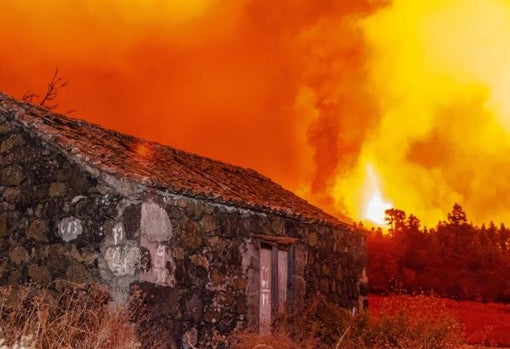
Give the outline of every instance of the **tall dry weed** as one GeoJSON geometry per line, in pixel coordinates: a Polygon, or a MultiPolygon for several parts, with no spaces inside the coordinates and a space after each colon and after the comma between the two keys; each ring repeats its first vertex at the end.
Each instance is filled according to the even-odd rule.
{"type": "Polygon", "coordinates": [[[461,347],[463,343],[462,328],[457,318],[448,310],[444,301],[438,298],[424,295],[398,296],[386,298],[377,312],[366,311],[354,313],[338,306],[327,302],[322,298],[318,297],[310,303],[308,308],[304,313],[284,316],[283,321],[278,323],[272,336],[264,336],[250,332],[237,334],[238,342],[234,348],[243,349],[274,349],[278,348],[327,349],[451,349],[461,347]]]}
{"type": "MultiPolygon", "coordinates": [[[[150,309],[146,307],[145,298],[141,290],[134,288],[130,305],[112,308],[108,305],[109,293],[104,287],[96,284],[83,285],[64,282],[59,285],[59,292],[35,285],[0,288],[0,348],[35,349],[139,349],[142,342],[145,348],[168,348],[170,342],[166,340],[170,333],[162,331],[161,323],[164,319],[155,318],[150,309]]],[[[412,296],[400,295],[385,298],[377,312],[352,313],[317,296],[304,312],[296,313],[281,313],[276,322],[274,333],[269,336],[262,336],[258,333],[246,331],[235,334],[229,338],[218,334],[208,347],[215,348],[256,349],[332,349],[441,349],[458,348],[463,344],[461,324],[447,308],[445,302],[438,298],[422,295],[412,296]]]]}
{"type": "Polygon", "coordinates": [[[30,338],[30,347],[41,349],[66,349],[70,348],[77,349],[93,348],[102,349],[128,349],[140,347],[136,338],[135,331],[129,320],[129,315],[127,309],[120,307],[113,308],[108,305],[109,293],[104,287],[96,284],[87,284],[83,285],[65,282],[61,288],[61,292],[56,292],[44,287],[35,285],[21,286],[14,288],[8,286],[0,288],[0,309],[1,337],[5,346],[12,347],[30,338]]]}

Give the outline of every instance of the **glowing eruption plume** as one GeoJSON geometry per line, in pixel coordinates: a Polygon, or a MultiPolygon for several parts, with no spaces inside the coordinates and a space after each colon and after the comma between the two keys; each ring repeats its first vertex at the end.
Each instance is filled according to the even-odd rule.
{"type": "MultiPolygon", "coordinates": [[[[384,192],[396,207],[418,215],[425,224],[432,225],[445,218],[445,214],[455,202],[460,202],[474,222],[508,221],[509,196],[502,194],[510,190],[510,185],[506,178],[510,173],[508,154],[510,150],[510,68],[506,62],[510,62],[510,2],[502,0],[479,1],[473,0],[426,1],[416,0],[396,0],[391,5],[359,21],[370,52],[367,81],[373,91],[379,112],[379,121],[364,138],[359,158],[371,157],[378,160],[374,168],[380,177],[384,192]]],[[[359,176],[358,166],[364,166],[361,161],[345,175],[337,177],[337,181],[351,181],[351,177],[359,176]]],[[[347,206],[352,199],[345,191],[337,192],[347,206]]]]}
{"type": "MultiPolygon", "coordinates": [[[[28,89],[42,91],[56,66],[69,84],[59,97],[60,112],[76,108],[74,115],[131,134],[257,170],[330,212],[350,215],[354,220],[367,219],[381,223],[380,211],[389,205],[417,215],[425,225],[435,225],[458,201],[474,222],[507,221],[510,208],[510,171],[510,26],[510,2],[506,0],[379,0],[277,0],[191,0],[71,1],[1,0],[0,5],[0,42],[0,89],[20,98],[28,89]]],[[[146,162],[151,156],[141,146],[136,153],[146,162]]]]}
{"type": "Polygon", "coordinates": [[[365,202],[364,214],[363,218],[380,226],[384,225],[385,221],[385,211],[393,207],[391,204],[383,199],[377,178],[372,165],[368,164],[366,167],[366,171],[367,177],[365,181],[365,190],[367,194],[368,198],[365,202]]]}

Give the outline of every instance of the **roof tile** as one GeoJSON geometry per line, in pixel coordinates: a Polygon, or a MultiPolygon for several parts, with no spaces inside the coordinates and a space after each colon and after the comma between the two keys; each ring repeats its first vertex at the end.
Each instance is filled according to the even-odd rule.
{"type": "Polygon", "coordinates": [[[84,121],[72,119],[29,104],[18,101],[0,93],[0,113],[9,116],[24,125],[25,129],[60,151],[72,160],[86,161],[88,165],[102,172],[143,184],[153,186],[160,190],[170,193],[202,198],[219,203],[297,218],[337,225],[340,221],[251,169],[247,169],[197,155],[100,127],[84,121]]]}

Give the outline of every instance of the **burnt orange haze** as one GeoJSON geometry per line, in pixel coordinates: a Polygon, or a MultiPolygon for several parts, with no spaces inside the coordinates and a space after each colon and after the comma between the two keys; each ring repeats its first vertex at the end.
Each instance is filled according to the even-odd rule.
{"type": "MultiPolygon", "coordinates": [[[[510,2],[506,0],[428,0],[365,1],[301,0],[130,0],[38,1],[1,0],[0,5],[0,89],[20,98],[29,88],[42,93],[56,66],[69,84],[58,96],[59,112],[77,109],[72,115],[124,132],[257,170],[332,213],[349,216],[356,220],[380,221],[385,208],[396,207],[417,215],[429,226],[444,218],[455,201],[461,204],[473,221],[505,221],[509,210],[510,138],[510,67],[510,2]]],[[[140,156],[150,156],[150,149],[139,148],[140,156]]]]}

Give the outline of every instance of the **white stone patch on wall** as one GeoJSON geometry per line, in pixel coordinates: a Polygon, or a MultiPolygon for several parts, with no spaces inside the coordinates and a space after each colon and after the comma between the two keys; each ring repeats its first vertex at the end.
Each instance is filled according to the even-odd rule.
{"type": "Polygon", "coordinates": [[[188,349],[196,349],[198,333],[197,329],[193,326],[192,328],[185,332],[185,333],[182,338],[182,344],[183,348],[188,349]]]}
{"type": "Polygon", "coordinates": [[[88,198],[87,197],[82,195],[77,195],[79,196],[75,196],[72,200],[71,203],[74,204],[75,204],[81,200],[84,199],[88,198]]]}
{"type": "Polygon", "coordinates": [[[118,277],[125,276],[134,276],[140,263],[140,250],[138,247],[128,246],[116,246],[112,247],[108,247],[104,253],[104,257],[107,263],[108,267],[113,274],[118,277]]]}
{"type": "Polygon", "coordinates": [[[172,236],[172,226],[168,215],[164,209],[152,202],[142,203],[141,216],[141,227],[142,235],[152,242],[159,242],[168,241],[172,236]]]}
{"type": "Polygon", "coordinates": [[[122,222],[117,222],[119,223],[116,223],[112,230],[113,239],[114,245],[117,245],[123,243],[125,240],[125,234],[124,227],[122,222]]]}
{"type": "Polygon", "coordinates": [[[162,207],[153,202],[143,202],[141,210],[141,233],[140,246],[145,249],[150,257],[150,268],[140,271],[140,281],[145,281],[164,286],[175,286],[175,263],[172,257],[172,252],[169,246],[169,242],[172,237],[172,225],[167,213],[162,207]]]}
{"type": "Polygon", "coordinates": [[[72,217],[64,217],[58,225],[58,234],[64,241],[69,242],[76,239],[80,235],[81,235],[83,231],[83,227],[80,219],[72,217]]]}
{"type": "Polygon", "coordinates": [[[142,237],[141,246],[148,250],[151,260],[151,267],[145,272],[140,272],[140,281],[145,281],[164,286],[175,286],[175,276],[174,272],[175,268],[175,263],[172,257],[172,253],[167,245],[160,243],[151,242],[142,237]]]}
{"type": "Polygon", "coordinates": [[[166,268],[166,262],[167,258],[166,253],[166,246],[161,244],[157,245],[156,254],[154,258],[154,262],[153,271],[156,278],[156,283],[161,284],[165,284],[167,280],[168,276],[168,271],[166,268]]]}

